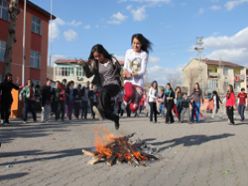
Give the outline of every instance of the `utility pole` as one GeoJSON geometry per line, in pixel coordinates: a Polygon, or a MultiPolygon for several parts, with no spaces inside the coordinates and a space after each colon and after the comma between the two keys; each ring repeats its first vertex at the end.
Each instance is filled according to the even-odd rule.
{"type": "Polygon", "coordinates": [[[203,44],[204,44],[203,39],[205,37],[201,36],[196,38],[196,43],[194,48],[197,53],[198,53],[199,63],[199,68],[200,74],[199,72],[200,77],[200,81],[199,83],[203,91],[203,93],[205,93],[204,90],[202,75],[203,69],[201,63],[202,57],[202,53],[204,49],[203,44]]]}
{"type": "Polygon", "coordinates": [[[25,43],[26,39],[26,4],[27,4],[26,0],[24,0],[24,7],[23,22],[23,44],[22,59],[22,84],[24,87],[25,83],[25,68],[26,54],[25,55],[26,47],[26,41],[25,43]]]}
{"type": "Polygon", "coordinates": [[[4,70],[5,74],[9,72],[11,72],[12,54],[13,45],[16,41],[16,35],[15,37],[16,29],[16,24],[17,16],[20,12],[19,5],[19,0],[10,0],[9,5],[8,11],[9,13],[9,22],[8,33],[8,37],[6,45],[6,49],[4,57],[4,62],[5,60],[4,66],[4,70]]]}

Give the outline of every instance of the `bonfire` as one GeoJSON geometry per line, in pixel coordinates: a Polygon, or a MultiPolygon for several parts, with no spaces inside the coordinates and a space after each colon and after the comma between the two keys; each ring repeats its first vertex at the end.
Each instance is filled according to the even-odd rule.
{"type": "Polygon", "coordinates": [[[131,140],[131,139],[135,134],[136,133],[132,133],[132,134],[121,137],[117,137],[111,134],[106,135],[103,137],[99,137],[99,135],[96,135],[95,148],[95,150],[83,149],[82,151],[84,155],[92,157],[92,159],[87,163],[92,165],[101,162],[105,162],[110,166],[111,166],[117,163],[127,163],[134,166],[146,166],[147,162],[153,161],[158,159],[152,152],[148,145],[147,145],[145,141],[141,140],[131,140]]]}

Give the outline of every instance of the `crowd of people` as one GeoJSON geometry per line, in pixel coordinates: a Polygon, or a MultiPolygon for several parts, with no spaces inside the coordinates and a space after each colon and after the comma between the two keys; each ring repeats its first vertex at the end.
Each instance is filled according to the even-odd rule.
{"type": "MultiPolygon", "coordinates": [[[[190,95],[183,91],[179,86],[174,89],[170,83],[162,87],[158,85],[157,81],[153,81],[147,90],[144,85],[144,76],[146,71],[149,55],[151,48],[151,42],[141,34],[134,34],[131,38],[131,48],[127,50],[125,56],[124,67],[121,67],[117,59],[108,52],[101,44],[97,44],[92,47],[88,60],[79,62],[84,70],[86,77],[93,77],[92,83],[88,82],[86,85],[76,84],[72,81],[63,80],[54,82],[48,79],[42,87],[38,85],[34,86],[31,80],[28,80],[26,85],[22,87],[17,86],[12,80],[12,74],[6,74],[4,81],[0,84],[1,102],[1,116],[2,124],[5,125],[9,123],[10,108],[13,100],[11,93],[12,88],[19,90],[19,99],[22,103],[23,119],[24,124],[28,121],[28,113],[32,113],[33,122],[37,121],[37,112],[41,111],[41,122],[46,122],[52,117],[57,121],[71,120],[74,116],[75,119],[88,119],[90,113],[93,120],[97,114],[97,118],[101,120],[105,118],[113,121],[116,129],[119,129],[119,118],[126,112],[128,118],[133,112],[136,117],[143,111],[149,118],[150,122],[157,123],[158,114],[165,118],[165,123],[170,124],[175,122],[176,117],[179,123],[187,122],[192,123],[194,122],[199,123],[202,117],[201,106],[204,102],[203,93],[198,82],[196,82],[193,90],[190,95]]],[[[226,111],[230,124],[234,124],[234,111],[236,108],[236,97],[238,101],[238,111],[243,122],[245,118],[244,114],[247,103],[247,95],[243,87],[239,94],[235,96],[232,85],[229,85],[224,101],[219,96],[217,91],[213,91],[212,96],[210,100],[213,104],[212,113],[212,119],[217,114],[221,103],[225,101],[226,111]]]]}

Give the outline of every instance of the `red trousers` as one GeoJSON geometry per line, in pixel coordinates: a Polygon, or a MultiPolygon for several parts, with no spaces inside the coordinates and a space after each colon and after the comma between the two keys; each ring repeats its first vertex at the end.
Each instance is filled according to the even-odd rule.
{"type": "Polygon", "coordinates": [[[124,84],[124,94],[123,98],[126,103],[129,103],[130,110],[133,112],[136,112],[139,107],[139,103],[141,98],[142,98],[143,93],[143,89],[141,87],[131,84],[133,83],[128,82],[124,84]]]}

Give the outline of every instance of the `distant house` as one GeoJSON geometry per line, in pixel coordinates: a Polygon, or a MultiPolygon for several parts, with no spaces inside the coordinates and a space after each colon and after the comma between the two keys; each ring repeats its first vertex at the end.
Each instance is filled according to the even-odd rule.
{"type": "MultiPolygon", "coordinates": [[[[67,81],[69,81],[73,80],[76,84],[80,84],[85,85],[89,80],[91,83],[92,78],[88,78],[86,77],[83,69],[82,66],[78,65],[78,62],[81,60],[75,59],[59,59],[54,62],[53,72],[53,76],[52,80],[57,81],[57,80],[62,81],[63,79],[67,79],[67,81]]],[[[119,61],[119,62],[122,66],[124,63],[123,61],[119,61]]]]}
{"type": "MultiPolygon", "coordinates": [[[[55,20],[55,16],[51,16],[50,13],[28,0],[27,0],[26,19],[26,31],[25,35],[26,39],[25,56],[26,56],[25,67],[25,80],[30,79],[37,83],[44,83],[46,79],[47,75],[47,67],[48,45],[48,28],[49,24],[50,16],[55,20]]],[[[21,79],[22,75],[23,43],[22,45],[23,37],[23,30],[24,22],[23,24],[24,8],[24,0],[19,0],[20,13],[17,17],[16,28],[16,42],[13,47],[12,66],[12,73],[14,76],[14,78],[18,77],[21,79]]],[[[4,72],[4,56],[6,47],[6,43],[8,36],[8,26],[9,22],[8,13],[8,0],[0,0],[0,79],[2,79],[4,72]]]]}
{"type": "Polygon", "coordinates": [[[227,86],[231,83],[234,87],[235,92],[239,92],[241,88],[247,88],[248,83],[247,78],[248,71],[246,67],[230,62],[218,60],[202,59],[203,60],[196,59],[192,59],[183,69],[184,82],[184,86],[188,87],[189,92],[192,91],[195,82],[199,82],[205,94],[211,93],[213,90],[217,90],[220,94],[224,94],[227,90],[227,86]]]}
{"type": "Polygon", "coordinates": [[[61,81],[64,79],[68,79],[66,80],[69,81],[73,80],[76,84],[80,84],[85,85],[87,81],[91,81],[91,79],[89,79],[86,77],[84,72],[82,66],[78,65],[79,60],[75,59],[59,59],[54,62],[53,76],[53,80],[56,81],[58,80],[61,81]]]}

